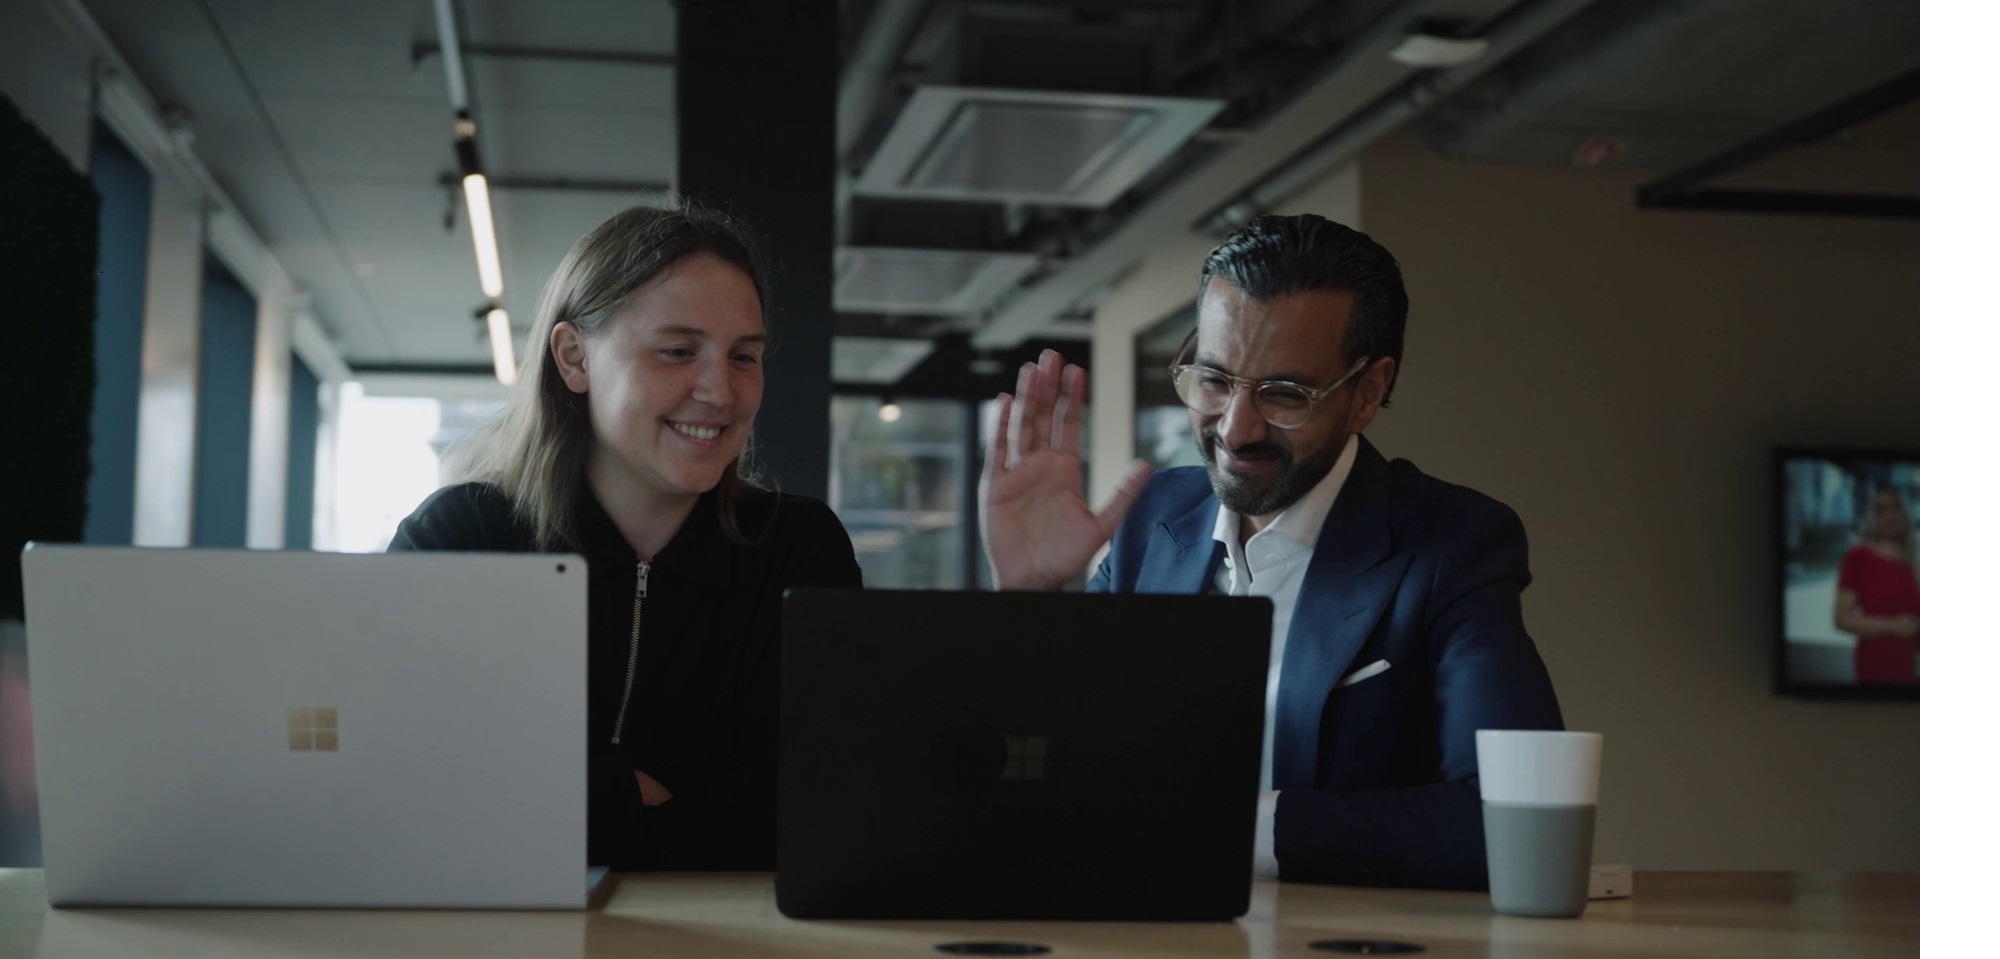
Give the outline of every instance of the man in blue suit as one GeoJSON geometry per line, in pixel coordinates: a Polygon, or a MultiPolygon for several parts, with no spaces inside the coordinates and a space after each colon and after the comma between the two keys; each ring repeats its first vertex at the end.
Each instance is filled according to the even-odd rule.
{"type": "Polygon", "coordinates": [[[1361,435],[1390,399],[1401,360],[1408,301],[1394,257],[1365,235],[1315,215],[1260,217],[1222,242],[1203,264],[1196,329],[1170,369],[1207,467],[1173,469],[1156,476],[1135,463],[1104,510],[1091,511],[1083,493],[1079,456],[1086,374],[1050,351],[1022,369],[1015,394],[1000,396],[1000,423],[982,482],[981,527],[999,589],[1056,589],[1076,580],[1108,539],[1111,546],[1088,587],[1093,591],[1247,594],[1272,598],[1274,613],[1256,869],[1287,880],[1481,890],[1487,882],[1474,734],[1479,728],[1560,729],[1563,723],[1548,674],[1523,623],[1519,596],[1530,580],[1524,527],[1512,509],[1480,493],[1427,476],[1406,460],[1388,461],[1361,435]]]}

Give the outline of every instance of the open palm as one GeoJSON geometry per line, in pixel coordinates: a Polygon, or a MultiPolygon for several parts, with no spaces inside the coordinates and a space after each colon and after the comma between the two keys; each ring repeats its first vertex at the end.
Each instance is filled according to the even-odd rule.
{"type": "Polygon", "coordinates": [[[1103,510],[1092,511],[1085,496],[1080,452],[1086,380],[1082,367],[1066,366],[1056,352],[1044,351],[1040,363],[1023,365],[1015,395],[1001,394],[997,427],[981,480],[979,526],[998,589],[1057,589],[1081,576],[1088,561],[1108,540],[1152,472],[1142,461],[1129,469],[1103,510]]]}

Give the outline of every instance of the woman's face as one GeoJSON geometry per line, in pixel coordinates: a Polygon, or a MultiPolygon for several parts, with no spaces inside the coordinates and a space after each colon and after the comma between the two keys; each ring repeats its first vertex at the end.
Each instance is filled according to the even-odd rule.
{"type": "Polygon", "coordinates": [[[1899,494],[1890,490],[1884,490],[1876,495],[1872,501],[1869,520],[1869,531],[1874,538],[1886,540],[1902,540],[1909,534],[1909,519],[1907,511],[1899,494]]]}
{"type": "Polygon", "coordinates": [[[742,452],[761,402],[765,340],[760,298],[747,273],[715,256],[700,254],[679,262],[631,296],[625,307],[588,336],[579,336],[571,324],[558,324],[552,343],[564,381],[570,390],[586,394],[596,445],[596,459],[665,494],[697,496],[714,488],[742,452]]]}

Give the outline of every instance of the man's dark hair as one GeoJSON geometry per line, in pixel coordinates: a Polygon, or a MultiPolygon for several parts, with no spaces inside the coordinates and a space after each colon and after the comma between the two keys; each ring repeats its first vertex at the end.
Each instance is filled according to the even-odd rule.
{"type": "MultiPolygon", "coordinates": [[[[1260,304],[1284,295],[1317,291],[1347,291],[1354,295],[1355,305],[1342,350],[1349,365],[1363,357],[1394,357],[1400,376],[1408,302],[1400,269],[1392,254],[1365,234],[1312,213],[1289,216],[1267,215],[1256,218],[1224,239],[1204,261],[1199,294],[1204,296],[1211,278],[1219,276],[1260,304]]],[[[1386,407],[1395,382],[1393,378],[1382,402],[1386,407]]]]}

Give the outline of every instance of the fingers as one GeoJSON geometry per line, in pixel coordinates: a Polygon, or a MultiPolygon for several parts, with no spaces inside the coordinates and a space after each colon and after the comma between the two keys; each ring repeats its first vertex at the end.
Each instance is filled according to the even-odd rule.
{"type": "Polygon", "coordinates": [[[1009,460],[1010,445],[1011,411],[1014,396],[1002,392],[997,399],[997,416],[993,436],[988,450],[984,467],[985,475],[989,478],[1012,465],[1009,460]]]}
{"type": "Polygon", "coordinates": [[[1059,441],[1061,426],[1058,407],[1061,394],[1063,362],[1059,354],[1052,350],[1044,350],[1039,357],[1035,382],[1037,389],[1037,401],[1033,408],[1034,425],[1036,430],[1037,448],[1056,445],[1059,441]]]}
{"type": "Polygon", "coordinates": [[[1011,470],[1024,457],[1046,442],[1036,436],[1036,419],[1033,412],[1039,390],[1038,371],[1034,364],[1024,364],[1018,380],[1011,413],[1010,449],[1007,464],[1011,470]]]}
{"type": "Polygon", "coordinates": [[[1037,400],[1039,372],[1035,363],[1023,364],[1017,380],[1008,463],[1009,469],[1018,463],[1021,457],[1033,451],[1046,442],[1036,436],[1037,419],[1035,412],[1037,400]]]}
{"type": "Polygon", "coordinates": [[[1067,367],[1059,354],[1052,350],[1044,350],[1038,362],[1024,364],[1019,372],[1011,416],[1002,422],[1009,428],[1005,462],[1006,468],[1013,468],[1023,456],[1044,449],[1074,454],[1080,452],[1085,380],[1081,367],[1067,367]]]}
{"type": "Polygon", "coordinates": [[[1057,451],[1082,456],[1082,435],[1085,407],[1086,372],[1081,366],[1069,365],[1062,374],[1063,387],[1057,415],[1058,421],[1056,447],[1057,451]]]}
{"type": "Polygon", "coordinates": [[[1096,515],[1103,536],[1108,539],[1116,530],[1152,475],[1153,470],[1150,464],[1143,460],[1135,460],[1127,469],[1107,503],[1096,515]]]}

